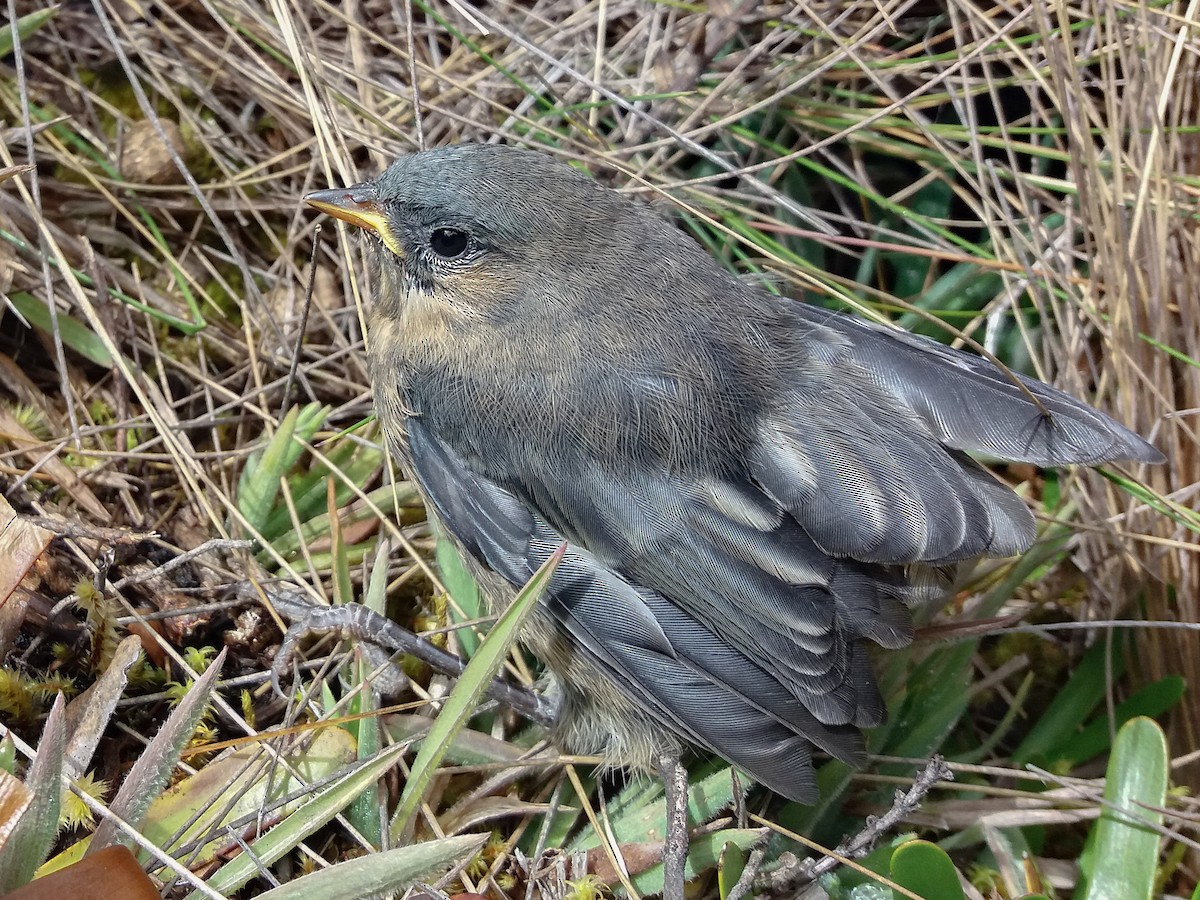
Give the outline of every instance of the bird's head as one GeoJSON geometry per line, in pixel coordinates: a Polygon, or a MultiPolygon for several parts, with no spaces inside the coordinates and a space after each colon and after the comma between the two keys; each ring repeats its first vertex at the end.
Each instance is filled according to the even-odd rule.
{"type": "MultiPolygon", "coordinates": [[[[432,396],[435,384],[445,394],[436,402],[443,411],[461,400],[463,381],[519,391],[527,408],[532,383],[543,384],[543,402],[580,421],[628,419],[636,430],[657,421],[664,454],[677,445],[697,446],[699,438],[679,436],[684,418],[670,410],[687,409],[692,431],[714,433],[719,412],[757,408],[745,386],[769,384],[777,364],[766,352],[762,328],[782,315],[777,301],[738,282],[681,229],[650,206],[601,185],[585,173],[543,154],[498,145],[460,145],[403,156],[372,182],[307,195],[309,205],[367,231],[378,277],[369,316],[369,357],[381,380],[403,378],[413,407],[419,384],[432,396]]],[[[477,406],[503,406],[515,398],[507,394],[486,403],[475,395],[477,406]]]]}
{"type": "Polygon", "coordinates": [[[660,216],[598,184],[584,173],[543,154],[508,147],[467,144],[428,151],[400,158],[375,180],[345,188],[318,191],[304,197],[309,206],[362,228],[372,236],[381,277],[388,288],[380,292],[380,300],[396,306],[383,315],[407,319],[432,313],[472,322],[527,318],[532,306],[588,304],[610,292],[590,289],[593,285],[628,281],[630,262],[647,257],[648,245],[665,238],[673,244],[682,236],[660,216]]]}

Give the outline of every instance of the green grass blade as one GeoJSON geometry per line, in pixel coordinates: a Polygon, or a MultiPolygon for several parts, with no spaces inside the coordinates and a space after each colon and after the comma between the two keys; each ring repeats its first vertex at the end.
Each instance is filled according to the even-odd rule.
{"type": "Polygon", "coordinates": [[[416,882],[425,881],[476,855],[487,842],[487,835],[467,834],[420,843],[389,851],[347,860],[261,894],[260,900],[355,900],[359,898],[382,896],[390,892],[402,894],[416,882]]]}
{"type": "Polygon", "coordinates": [[[21,16],[13,23],[0,27],[0,57],[6,57],[13,52],[15,41],[14,30],[23,41],[29,37],[57,13],[59,7],[55,5],[44,9],[21,16]]]}
{"type": "MultiPolygon", "coordinates": [[[[260,867],[269,866],[296,847],[304,839],[325,825],[397,762],[407,749],[406,745],[396,745],[380,753],[374,760],[361,766],[299,808],[288,818],[254,841],[252,854],[244,853],[234,858],[210,878],[207,883],[213,890],[227,894],[235,891],[260,873],[260,867]]],[[[194,891],[186,900],[199,900],[200,894],[194,891]]]]}
{"type": "Polygon", "coordinates": [[[487,687],[498,672],[523,623],[537,602],[566,551],[565,543],[541,566],[494,626],[457,682],[419,751],[390,827],[393,842],[400,841],[415,813],[440,761],[449,748],[455,736],[466,724],[487,687]]]}

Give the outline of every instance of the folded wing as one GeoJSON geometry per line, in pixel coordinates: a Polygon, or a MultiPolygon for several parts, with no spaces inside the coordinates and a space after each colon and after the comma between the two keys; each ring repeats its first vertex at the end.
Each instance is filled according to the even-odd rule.
{"type": "MultiPolygon", "coordinates": [[[[725,757],[783,795],[806,801],[815,797],[810,744],[852,764],[863,759],[861,728],[881,723],[886,712],[868,661],[867,641],[894,648],[910,641],[909,607],[945,595],[947,569],[964,558],[1021,553],[1034,538],[1034,520],[1022,501],[965,454],[969,450],[1046,465],[1120,459],[1157,461],[1157,451],[1114,421],[1046,385],[1022,379],[1018,385],[984,361],[917,338],[800,305],[806,358],[754,426],[744,459],[702,469],[603,458],[576,439],[535,455],[497,435],[493,459],[475,450],[472,464],[432,434],[419,417],[410,418],[408,440],[417,478],[444,525],[480,563],[520,587],[565,539],[569,550],[549,586],[545,603],[571,641],[614,683],[666,728],[725,757]]],[[[650,379],[619,378],[620,384],[666,385],[672,374],[658,371],[650,379]]]]}

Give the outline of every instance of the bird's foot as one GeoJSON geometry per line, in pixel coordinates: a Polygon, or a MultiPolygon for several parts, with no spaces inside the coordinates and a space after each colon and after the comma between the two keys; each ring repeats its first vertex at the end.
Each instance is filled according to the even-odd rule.
{"type": "MultiPolygon", "coordinates": [[[[359,604],[352,603],[334,607],[317,606],[298,591],[284,589],[270,594],[267,599],[279,614],[290,623],[272,666],[271,679],[276,691],[280,692],[280,679],[287,670],[300,640],[308,635],[334,632],[358,643],[377,672],[376,685],[383,693],[394,693],[404,686],[405,678],[397,665],[386,665],[396,654],[405,653],[423,661],[436,671],[452,677],[460,677],[466,665],[462,659],[437,647],[393,621],[359,604]]],[[[552,701],[538,694],[497,678],[488,688],[489,697],[545,727],[553,727],[558,712],[552,701]]],[[[251,595],[259,597],[255,589],[251,595]]]]}

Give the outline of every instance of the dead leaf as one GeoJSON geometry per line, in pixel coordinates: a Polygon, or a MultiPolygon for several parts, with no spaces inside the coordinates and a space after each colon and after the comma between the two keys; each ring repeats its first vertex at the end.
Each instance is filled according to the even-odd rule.
{"type": "Polygon", "coordinates": [[[94,517],[105,522],[110,518],[110,513],[73,469],[54,456],[47,459],[45,443],[26,428],[4,408],[0,406],[0,437],[20,448],[25,445],[31,448],[24,454],[33,461],[40,464],[37,474],[38,478],[56,483],[71,495],[81,507],[94,517]]]}
{"type": "Polygon", "coordinates": [[[0,496],[0,655],[6,654],[8,648],[24,621],[27,607],[27,594],[17,591],[29,571],[45,551],[54,535],[17,514],[4,498],[0,496]]]}

